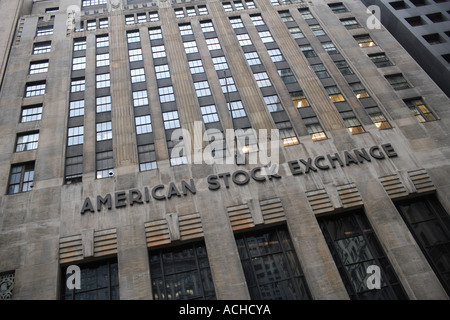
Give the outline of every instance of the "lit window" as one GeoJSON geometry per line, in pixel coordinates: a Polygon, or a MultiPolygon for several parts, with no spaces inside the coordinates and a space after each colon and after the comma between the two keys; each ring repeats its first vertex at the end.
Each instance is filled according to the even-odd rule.
{"type": "Polygon", "coordinates": [[[250,17],[252,21],[255,26],[261,25],[265,25],[265,23],[261,15],[257,14],[259,15],[251,15],[250,17]]]}
{"type": "Polygon", "coordinates": [[[74,39],[73,46],[73,51],[79,51],[86,50],[86,38],[76,38],[78,39],[74,39]]]}
{"type": "Polygon", "coordinates": [[[143,61],[142,49],[140,48],[136,48],[138,49],[130,49],[129,52],[129,62],[143,61]]]}
{"type": "Polygon", "coordinates": [[[150,12],[149,15],[149,20],[150,22],[159,21],[159,16],[158,12],[150,12]]]}
{"type": "Polygon", "coordinates": [[[95,30],[97,27],[96,21],[94,20],[89,20],[88,22],[87,20],[86,29],[86,30],[91,31],[91,30],[95,30]]]}
{"type": "Polygon", "coordinates": [[[364,133],[365,131],[358,119],[353,115],[353,117],[345,118],[344,119],[344,124],[351,134],[355,134],[364,133]]]}
{"type": "Polygon", "coordinates": [[[162,32],[161,28],[150,28],[149,31],[149,36],[150,40],[154,40],[161,39],[163,38],[162,33],[162,32]]]}
{"type": "Polygon", "coordinates": [[[184,35],[188,35],[193,34],[192,28],[190,24],[181,24],[183,25],[179,25],[180,34],[183,36],[184,35]]]}
{"type": "Polygon", "coordinates": [[[96,57],[96,67],[109,66],[110,64],[110,58],[109,53],[104,53],[106,54],[97,54],[96,57]]]}
{"type": "Polygon", "coordinates": [[[85,90],[85,79],[83,78],[79,78],[81,79],[73,79],[71,82],[71,91],[72,93],[76,92],[80,92],[85,90]]]}
{"type": "Polygon", "coordinates": [[[410,99],[404,100],[405,103],[409,108],[418,121],[419,122],[425,122],[437,120],[433,114],[429,109],[421,98],[413,98],[415,99],[410,99]]]}
{"type": "Polygon", "coordinates": [[[51,35],[53,34],[53,26],[39,26],[41,27],[37,27],[36,37],[42,36],[51,35]]]}
{"type": "Polygon", "coordinates": [[[331,86],[325,88],[329,96],[329,97],[333,103],[345,101],[345,99],[341,93],[337,86],[331,86]]]}
{"type": "Polygon", "coordinates": [[[97,36],[96,41],[96,47],[99,48],[104,47],[108,47],[109,45],[109,36],[107,35],[100,35],[102,36],[97,36]]]}
{"type": "Polygon", "coordinates": [[[126,15],[125,18],[125,24],[130,25],[135,24],[135,19],[134,15],[126,15]]]}
{"type": "Polygon", "coordinates": [[[174,9],[175,14],[176,18],[183,18],[185,16],[183,8],[177,8],[179,9],[174,9]]]}
{"type": "Polygon", "coordinates": [[[173,111],[169,112],[165,112],[161,115],[163,115],[164,126],[166,130],[169,129],[179,128],[180,127],[180,123],[178,113],[177,111],[173,111]]]}
{"type": "Polygon", "coordinates": [[[327,137],[320,123],[312,123],[310,124],[306,124],[306,126],[307,130],[310,135],[312,140],[314,141],[318,141],[327,139],[327,137]]]}
{"type": "Polygon", "coordinates": [[[238,34],[237,37],[238,41],[241,47],[242,46],[251,45],[253,44],[248,34],[238,34]]]}
{"type": "Polygon", "coordinates": [[[293,102],[296,108],[309,107],[310,105],[308,101],[303,92],[304,91],[295,91],[297,92],[293,92],[290,94],[293,102]]]}
{"type": "Polygon", "coordinates": [[[153,58],[157,58],[166,57],[165,47],[164,45],[160,45],[158,46],[153,46],[152,49],[152,54],[153,58]]]}
{"type": "Polygon", "coordinates": [[[34,177],[34,161],[33,163],[13,165],[11,168],[8,187],[8,194],[13,194],[30,191],[32,190],[34,177]]]}
{"type": "Polygon", "coordinates": [[[17,140],[15,152],[19,152],[31,150],[34,150],[38,148],[39,133],[37,132],[35,133],[30,133],[22,134],[18,135],[17,140]]]}
{"type": "Polygon", "coordinates": [[[78,58],[73,58],[72,66],[72,70],[82,70],[86,68],[86,57],[76,57],[78,58]]]}
{"type": "Polygon", "coordinates": [[[127,42],[130,43],[140,42],[140,35],[139,31],[132,31],[127,33],[127,42]]]}
{"type": "Polygon", "coordinates": [[[216,31],[214,29],[213,23],[210,21],[201,21],[200,24],[201,28],[203,33],[212,32],[216,31]]]}
{"type": "Polygon", "coordinates": [[[369,47],[376,46],[375,42],[372,39],[367,33],[366,35],[362,35],[354,36],[354,38],[357,42],[360,47],[369,47]]]}
{"type": "Polygon", "coordinates": [[[286,121],[282,122],[276,123],[276,127],[279,131],[280,138],[283,142],[283,146],[287,146],[299,144],[299,142],[298,137],[297,137],[290,121],[286,121]]]}
{"type": "Polygon", "coordinates": [[[137,15],[137,23],[143,23],[147,22],[147,18],[146,13],[140,13],[138,14],[137,15]]]}
{"type": "Polygon", "coordinates": [[[196,8],[198,8],[199,14],[200,15],[207,15],[209,13],[207,8],[206,5],[200,5],[196,8]]]}
{"type": "Polygon", "coordinates": [[[354,82],[356,83],[351,83],[349,84],[354,93],[358,99],[360,99],[370,97],[369,93],[367,91],[361,82],[354,82]]]}
{"type": "Polygon", "coordinates": [[[377,113],[374,113],[369,115],[372,121],[379,130],[388,129],[392,128],[391,127],[391,126],[387,120],[381,112],[377,113]]]}
{"type": "Polygon", "coordinates": [[[131,82],[133,83],[144,82],[146,81],[144,68],[139,68],[137,69],[132,69],[130,70],[131,76],[131,82]]]}
{"type": "Polygon", "coordinates": [[[271,31],[263,31],[258,33],[263,43],[275,42],[274,41],[274,40],[270,32],[271,31]]]}

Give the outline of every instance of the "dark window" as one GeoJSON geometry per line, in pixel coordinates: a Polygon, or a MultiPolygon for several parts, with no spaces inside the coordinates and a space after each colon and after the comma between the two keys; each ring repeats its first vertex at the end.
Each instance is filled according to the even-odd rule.
{"type": "Polygon", "coordinates": [[[393,1],[395,2],[390,2],[390,4],[394,9],[398,10],[405,9],[409,8],[404,1],[393,1]]]}
{"type": "Polygon", "coordinates": [[[391,85],[392,86],[394,90],[401,90],[406,89],[411,87],[407,81],[403,76],[402,74],[395,74],[391,75],[386,75],[385,77],[391,85]]]}
{"type": "Polygon", "coordinates": [[[418,7],[421,6],[427,5],[426,1],[424,0],[410,0],[410,2],[414,4],[414,5],[418,7]]]}
{"type": "Polygon", "coordinates": [[[444,58],[450,65],[450,54],[446,54],[441,56],[444,58]]]}
{"type": "Polygon", "coordinates": [[[423,25],[425,24],[424,20],[419,16],[414,16],[416,17],[405,18],[405,19],[410,25],[414,27],[414,26],[418,26],[423,25]]]}
{"type": "Polygon", "coordinates": [[[442,13],[438,12],[437,13],[429,14],[426,15],[431,21],[435,23],[442,22],[446,20],[443,15],[442,13]]]}
{"type": "Polygon", "coordinates": [[[319,219],[319,223],[329,248],[351,299],[358,300],[379,300],[408,299],[391,265],[363,211],[355,211],[350,213],[330,216],[319,219]],[[374,265],[380,267],[380,289],[369,289],[367,281],[371,273],[367,271],[368,267],[374,265]]]}
{"type": "Polygon", "coordinates": [[[348,12],[347,8],[344,6],[342,2],[337,2],[339,3],[332,3],[328,4],[328,5],[333,12],[336,13],[348,12]]]}
{"type": "Polygon", "coordinates": [[[423,35],[423,38],[431,45],[439,44],[445,42],[442,38],[438,33],[434,33],[434,34],[423,35]]]}
{"type": "Polygon", "coordinates": [[[448,214],[441,205],[435,196],[429,196],[421,198],[410,200],[401,201],[396,203],[397,208],[428,261],[436,273],[447,293],[450,294],[450,219],[448,214]]]}
{"type": "Polygon", "coordinates": [[[393,64],[386,55],[385,53],[376,53],[374,54],[370,54],[368,55],[369,57],[375,65],[379,68],[383,67],[392,66],[393,64]]]}
{"type": "Polygon", "coordinates": [[[30,191],[32,190],[34,177],[34,162],[30,163],[13,165],[11,169],[8,187],[8,194],[12,194],[30,191]]]}
{"type": "Polygon", "coordinates": [[[204,300],[215,299],[215,291],[205,245],[201,243],[154,253],[150,253],[150,265],[153,294],[154,300],[181,300],[202,299],[204,300]]]}
{"type": "Polygon", "coordinates": [[[116,259],[114,259],[87,264],[79,265],[81,272],[81,289],[69,289],[67,285],[67,279],[73,274],[69,272],[67,275],[67,267],[62,269],[61,296],[61,300],[119,300],[119,292],[118,265],[116,259]]]}
{"type": "Polygon", "coordinates": [[[256,300],[282,299],[291,300],[302,300],[311,299],[311,296],[289,235],[286,228],[276,228],[252,233],[237,235],[236,241],[251,299],[256,300]]]}

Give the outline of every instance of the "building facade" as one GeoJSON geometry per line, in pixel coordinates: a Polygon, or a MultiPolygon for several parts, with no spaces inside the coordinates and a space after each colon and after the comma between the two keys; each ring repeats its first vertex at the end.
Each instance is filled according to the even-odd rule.
{"type": "Polygon", "coordinates": [[[61,0],[24,2],[28,9],[20,18],[13,40],[0,94],[0,174],[4,186],[0,198],[0,275],[2,299],[302,299],[447,299],[450,293],[449,170],[449,99],[384,27],[368,29],[366,8],[361,1],[296,1],[266,0],[224,1],[61,0]]]}
{"type": "Polygon", "coordinates": [[[377,5],[379,9],[381,22],[429,75],[438,86],[450,97],[450,86],[447,79],[450,77],[450,20],[450,2],[440,0],[430,1],[426,0],[396,1],[378,1],[364,0],[362,1],[366,6],[377,5]]]}

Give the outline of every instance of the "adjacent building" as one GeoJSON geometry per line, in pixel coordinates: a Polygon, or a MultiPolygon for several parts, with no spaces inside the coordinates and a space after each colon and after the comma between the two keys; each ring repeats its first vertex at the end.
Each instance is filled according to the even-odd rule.
{"type": "Polygon", "coordinates": [[[62,0],[58,1],[25,1],[12,38],[0,94],[0,174],[3,185],[0,195],[0,299],[243,299],[337,299],[448,299],[450,292],[450,261],[449,98],[385,28],[368,29],[366,6],[360,1],[237,0],[225,1],[62,0]]]}

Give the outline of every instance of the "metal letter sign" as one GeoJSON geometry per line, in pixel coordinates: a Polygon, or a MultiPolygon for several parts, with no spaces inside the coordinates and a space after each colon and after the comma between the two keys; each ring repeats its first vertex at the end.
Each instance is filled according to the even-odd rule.
{"type": "Polygon", "coordinates": [[[76,289],[81,289],[81,272],[80,267],[75,265],[72,265],[67,268],[66,275],[71,274],[67,279],[66,284],[67,288],[71,290],[76,289]]]}

